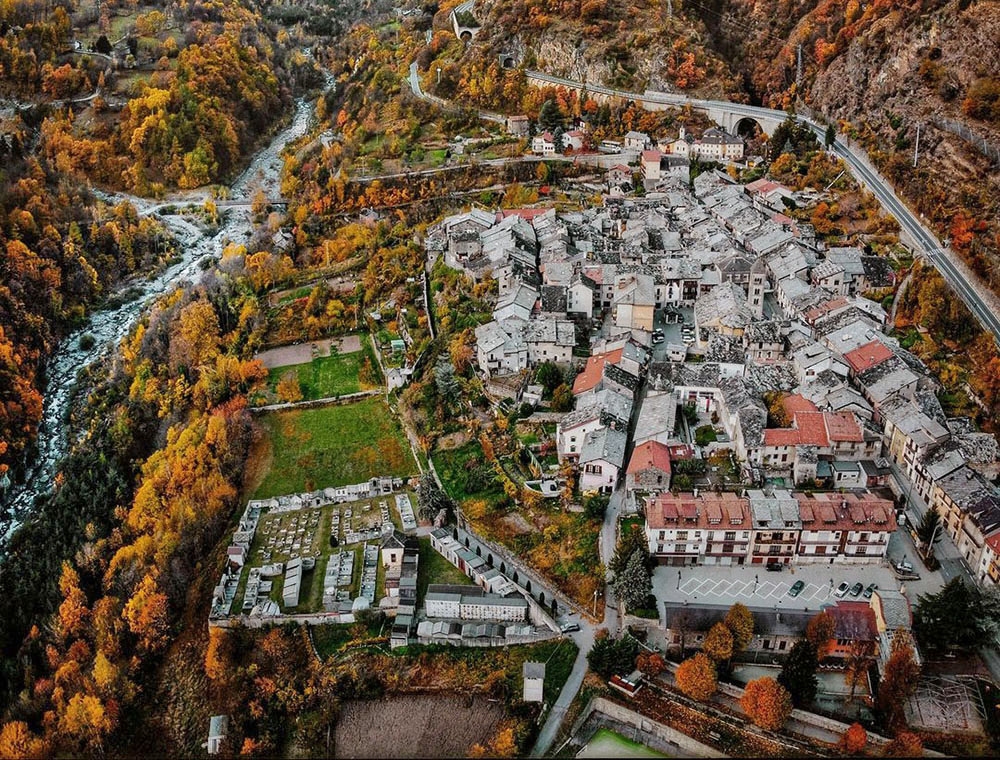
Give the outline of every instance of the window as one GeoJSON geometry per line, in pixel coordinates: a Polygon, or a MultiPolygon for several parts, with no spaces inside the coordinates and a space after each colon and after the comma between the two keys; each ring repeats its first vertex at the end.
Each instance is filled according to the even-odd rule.
{"type": "Polygon", "coordinates": [[[736,531],[726,531],[724,537],[724,541],[736,541],[736,531]]]}
{"type": "Polygon", "coordinates": [[[787,641],[783,640],[779,642],[778,651],[783,651],[786,647],[787,641]]]}

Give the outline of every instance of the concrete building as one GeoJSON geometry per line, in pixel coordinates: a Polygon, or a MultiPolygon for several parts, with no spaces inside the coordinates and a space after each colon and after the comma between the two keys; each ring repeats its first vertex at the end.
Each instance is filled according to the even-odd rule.
{"type": "Polygon", "coordinates": [[[522,669],[523,681],[523,702],[542,702],[544,698],[544,689],[545,663],[539,662],[525,662],[522,669]]]}

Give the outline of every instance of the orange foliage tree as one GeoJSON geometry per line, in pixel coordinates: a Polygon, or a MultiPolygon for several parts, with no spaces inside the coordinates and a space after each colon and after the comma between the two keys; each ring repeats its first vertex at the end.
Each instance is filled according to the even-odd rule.
{"type": "Polygon", "coordinates": [[[693,699],[704,701],[708,700],[715,692],[717,688],[717,678],[714,664],[708,656],[702,653],[698,653],[681,663],[675,675],[677,686],[685,694],[693,699]]]}
{"type": "Polygon", "coordinates": [[[765,677],[754,680],[747,684],[740,702],[742,708],[749,718],[757,725],[765,729],[775,731],[781,728],[791,713],[792,707],[791,698],[787,690],[773,679],[765,677]]]}

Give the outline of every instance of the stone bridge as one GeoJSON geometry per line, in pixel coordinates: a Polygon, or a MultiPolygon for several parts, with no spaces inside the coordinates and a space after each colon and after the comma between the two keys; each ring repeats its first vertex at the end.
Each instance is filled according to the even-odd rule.
{"type": "Polygon", "coordinates": [[[737,134],[755,123],[763,133],[770,136],[787,117],[786,112],[723,101],[700,100],[683,95],[648,90],[642,94],[599,85],[581,82],[534,71],[526,71],[528,83],[538,87],[558,86],[585,92],[597,101],[617,99],[637,102],[645,109],[654,111],[687,106],[704,113],[731,134],[737,134]]]}

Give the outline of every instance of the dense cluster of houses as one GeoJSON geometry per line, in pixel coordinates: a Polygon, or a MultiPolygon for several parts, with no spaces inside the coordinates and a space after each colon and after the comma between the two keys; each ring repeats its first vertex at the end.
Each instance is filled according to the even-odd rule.
{"type": "MultiPolygon", "coordinates": [[[[823,246],[810,226],[786,216],[787,207],[817,200],[818,193],[792,191],[766,178],[742,185],[720,171],[707,171],[689,185],[675,178],[641,200],[606,199],[604,206],[558,214],[551,208],[494,212],[475,210],[448,218],[432,230],[427,245],[443,254],[447,263],[480,281],[492,277],[498,291],[493,320],[476,329],[478,364],[486,380],[521,376],[546,360],[580,370],[573,385],[575,408],[560,421],[556,436],[559,460],[576,464],[582,491],[611,491],[623,480],[629,501],[647,509],[653,531],[667,530],[672,475],[685,460],[731,451],[744,483],[776,483],[792,489],[840,489],[856,497],[828,504],[795,492],[789,498],[792,557],[801,562],[820,556],[852,561],[885,555],[876,538],[896,529],[893,506],[866,493],[883,486],[938,510],[946,528],[981,581],[1000,581],[1000,493],[989,481],[998,474],[997,439],[946,416],[936,395],[938,384],[923,362],[886,333],[888,317],[879,300],[893,291],[896,276],[889,262],[860,248],[823,246]],[[699,445],[687,420],[693,411],[700,427],[712,427],[714,442],[699,445]],[[681,320],[680,338],[665,339],[663,325],[681,320]],[[848,536],[867,535],[868,545],[856,548],[848,536]],[[811,534],[831,536],[813,545],[811,534]]],[[[748,542],[753,536],[753,505],[765,497],[744,496],[728,505],[744,516],[748,542]]],[[[683,501],[697,523],[708,521],[707,497],[688,494],[683,501]]],[[[754,561],[752,544],[726,554],[754,561]]]]}
{"type": "MultiPolygon", "coordinates": [[[[674,178],[688,181],[692,161],[723,163],[744,161],[746,146],[744,140],[717,127],[707,128],[698,138],[688,133],[685,126],[681,125],[676,136],[664,136],[655,140],[643,132],[632,130],[625,134],[621,141],[605,141],[596,148],[601,152],[611,154],[621,161],[607,168],[605,175],[607,192],[613,196],[622,196],[632,192],[637,173],[645,190],[657,190],[664,181],[674,178]]],[[[584,152],[591,148],[588,124],[582,119],[576,126],[566,131],[542,131],[531,137],[530,149],[533,154],[543,157],[553,156],[559,153],[584,152]]],[[[525,116],[516,116],[508,118],[507,129],[512,135],[528,137],[531,122],[525,116]]],[[[600,161],[599,165],[608,166],[608,162],[600,161]]]]}

